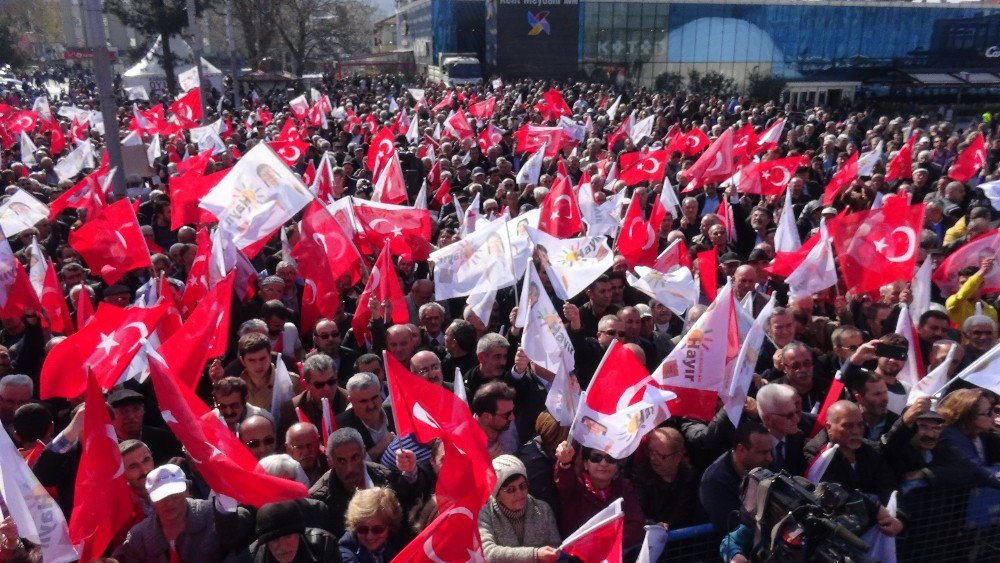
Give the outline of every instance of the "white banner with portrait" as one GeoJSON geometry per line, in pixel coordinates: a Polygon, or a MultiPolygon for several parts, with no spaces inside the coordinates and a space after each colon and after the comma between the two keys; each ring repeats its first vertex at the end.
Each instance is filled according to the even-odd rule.
{"type": "Polygon", "coordinates": [[[466,238],[431,253],[429,259],[434,265],[435,299],[440,300],[472,295],[509,286],[516,283],[506,217],[504,216],[487,224],[487,226],[474,232],[466,238]]]}
{"type": "Polygon", "coordinates": [[[266,143],[260,143],[244,155],[222,180],[201,200],[200,205],[219,219],[219,228],[228,233],[235,245],[241,250],[271,234],[303,208],[313,199],[313,195],[266,143]]]}
{"type": "Polygon", "coordinates": [[[26,191],[19,189],[0,206],[0,227],[6,237],[12,237],[31,228],[40,221],[47,218],[49,214],[49,208],[26,191]]]}

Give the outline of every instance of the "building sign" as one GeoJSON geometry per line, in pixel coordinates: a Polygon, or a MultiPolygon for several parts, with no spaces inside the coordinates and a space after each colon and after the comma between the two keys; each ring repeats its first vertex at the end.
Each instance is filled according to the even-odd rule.
{"type": "Polygon", "coordinates": [[[994,45],[987,48],[984,55],[988,58],[1000,58],[1000,45],[994,45]]]}
{"type": "Polygon", "coordinates": [[[496,17],[498,66],[503,74],[514,76],[569,75],[576,73],[578,58],[579,24],[579,6],[577,0],[495,0],[498,5],[494,7],[496,17]]]}
{"type": "MultiPolygon", "coordinates": [[[[93,52],[89,49],[66,49],[63,54],[64,60],[74,61],[87,60],[93,59],[93,52]]],[[[117,53],[110,49],[108,52],[110,60],[114,63],[117,59],[117,53]]]]}

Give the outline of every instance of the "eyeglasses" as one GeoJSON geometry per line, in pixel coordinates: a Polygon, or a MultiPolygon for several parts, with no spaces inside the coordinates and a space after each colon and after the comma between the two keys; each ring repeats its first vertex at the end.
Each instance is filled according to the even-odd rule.
{"type": "Polygon", "coordinates": [[[433,371],[437,372],[441,372],[441,366],[438,364],[427,367],[420,368],[415,371],[415,375],[425,375],[433,371]]]}
{"type": "Polygon", "coordinates": [[[289,443],[285,445],[295,451],[306,450],[310,449],[315,446],[313,443],[303,444],[293,444],[289,443]]]}
{"type": "Polygon", "coordinates": [[[315,381],[311,382],[312,386],[318,389],[321,389],[327,386],[334,387],[337,385],[336,378],[332,378],[324,381],[315,381]]]}
{"type": "Polygon", "coordinates": [[[601,463],[599,462],[604,461],[615,466],[618,462],[618,460],[610,455],[599,452],[592,452],[585,458],[590,462],[596,464],[601,463]]]}
{"type": "Polygon", "coordinates": [[[846,350],[855,351],[861,346],[859,345],[842,345],[838,347],[845,349],[846,350]]]}
{"type": "Polygon", "coordinates": [[[626,335],[626,331],[605,330],[601,332],[607,335],[612,336],[625,337],[626,335]]]}
{"type": "Polygon", "coordinates": [[[512,484],[502,488],[501,491],[506,494],[514,494],[518,492],[528,491],[528,486],[526,482],[523,482],[518,484],[512,484]]]}
{"type": "Polygon", "coordinates": [[[338,332],[330,332],[328,333],[316,333],[314,337],[324,339],[336,338],[340,337],[340,333],[338,332]]]}
{"type": "Polygon", "coordinates": [[[355,533],[358,535],[379,535],[385,533],[387,529],[386,525],[382,525],[362,526],[364,525],[355,527],[355,533]]]}
{"type": "Polygon", "coordinates": [[[266,437],[259,440],[250,440],[243,443],[249,448],[256,448],[262,445],[267,446],[273,446],[276,441],[274,437],[266,437]]]}

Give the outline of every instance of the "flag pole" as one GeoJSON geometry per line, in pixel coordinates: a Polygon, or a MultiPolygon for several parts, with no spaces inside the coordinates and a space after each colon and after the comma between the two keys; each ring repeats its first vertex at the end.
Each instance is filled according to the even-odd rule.
{"type": "Polygon", "coordinates": [[[954,383],[959,380],[966,380],[967,377],[978,372],[976,370],[993,360],[995,355],[1000,351],[1000,342],[988,351],[978,358],[958,374],[947,381],[931,398],[940,398],[945,390],[949,388],[954,383]]]}

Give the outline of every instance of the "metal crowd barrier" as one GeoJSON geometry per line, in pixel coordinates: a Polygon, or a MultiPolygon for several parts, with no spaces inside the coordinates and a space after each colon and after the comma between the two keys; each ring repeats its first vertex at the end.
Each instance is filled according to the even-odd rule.
{"type": "MultiPolygon", "coordinates": [[[[902,492],[899,497],[899,508],[906,523],[906,530],[896,539],[898,563],[1000,563],[1000,490],[987,488],[939,488],[918,486],[902,492]]],[[[718,563],[721,559],[719,553],[719,537],[709,523],[673,530],[668,533],[666,547],[659,561],[673,563],[718,563]]]]}

